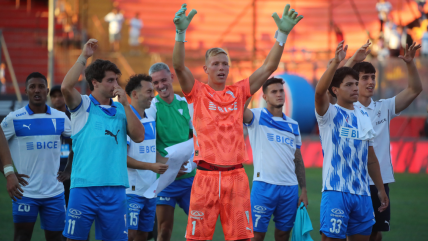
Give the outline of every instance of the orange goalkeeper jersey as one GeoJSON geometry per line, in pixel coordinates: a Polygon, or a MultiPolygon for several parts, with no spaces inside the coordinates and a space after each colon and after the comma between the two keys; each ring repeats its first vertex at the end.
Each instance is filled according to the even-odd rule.
{"type": "Polygon", "coordinates": [[[208,85],[200,82],[196,80],[191,92],[185,95],[189,104],[193,103],[194,148],[195,152],[194,161],[204,160],[206,162],[218,165],[234,165],[242,163],[246,160],[245,149],[245,145],[243,133],[243,113],[246,100],[251,97],[249,79],[247,78],[225,88],[223,91],[215,91],[208,85]]]}

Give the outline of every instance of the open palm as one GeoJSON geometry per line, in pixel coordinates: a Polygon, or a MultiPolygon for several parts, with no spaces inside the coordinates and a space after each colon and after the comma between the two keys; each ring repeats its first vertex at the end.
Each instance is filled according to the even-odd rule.
{"type": "Polygon", "coordinates": [[[406,43],[406,47],[404,52],[404,56],[400,55],[401,56],[397,56],[402,59],[407,63],[410,63],[414,58],[417,50],[421,48],[421,46],[419,43],[417,46],[415,41],[409,48],[407,44],[406,43]]]}
{"type": "Polygon", "coordinates": [[[276,12],[272,14],[272,16],[279,30],[287,34],[289,34],[293,27],[304,17],[301,15],[297,17],[298,14],[293,8],[290,12],[290,6],[291,5],[287,4],[284,9],[283,14],[281,20],[279,17],[277,13],[276,12]]]}
{"type": "Polygon", "coordinates": [[[197,12],[194,8],[186,17],[185,11],[186,13],[187,8],[187,4],[183,4],[180,10],[176,13],[173,21],[176,26],[176,30],[179,31],[183,31],[187,29],[194,16],[197,12]]]}

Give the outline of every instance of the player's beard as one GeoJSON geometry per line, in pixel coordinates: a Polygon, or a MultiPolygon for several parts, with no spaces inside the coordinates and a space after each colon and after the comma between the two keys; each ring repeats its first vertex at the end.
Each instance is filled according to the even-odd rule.
{"type": "Polygon", "coordinates": [[[281,105],[276,105],[273,107],[278,108],[282,109],[284,105],[285,104],[279,104],[281,105]]]}

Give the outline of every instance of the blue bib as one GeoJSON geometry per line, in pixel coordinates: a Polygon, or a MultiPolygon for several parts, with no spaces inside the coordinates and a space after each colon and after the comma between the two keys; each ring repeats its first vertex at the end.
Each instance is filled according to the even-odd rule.
{"type": "Polygon", "coordinates": [[[98,106],[91,101],[89,111],[89,116],[86,124],[79,132],[71,137],[73,141],[72,145],[74,153],[71,178],[71,188],[78,187],[107,186],[120,186],[129,187],[127,168],[127,125],[124,107],[119,103],[115,103],[117,110],[115,114],[111,116],[106,113],[98,106]]]}

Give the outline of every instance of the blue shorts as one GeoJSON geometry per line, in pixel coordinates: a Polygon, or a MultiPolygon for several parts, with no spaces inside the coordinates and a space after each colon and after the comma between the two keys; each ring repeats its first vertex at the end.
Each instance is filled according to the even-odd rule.
{"type": "Polygon", "coordinates": [[[41,227],[42,229],[50,231],[61,231],[64,229],[65,215],[66,206],[65,205],[64,193],[48,198],[36,198],[22,197],[22,199],[18,199],[17,201],[13,201],[13,219],[14,223],[35,223],[37,219],[38,214],[40,211],[41,227]]]}
{"type": "Polygon", "coordinates": [[[82,240],[87,240],[87,238],[93,222],[95,220],[96,239],[105,241],[112,240],[128,240],[126,220],[127,218],[127,204],[125,191],[125,187],[119,186],[107,186],[105,187],[79,187],[71,189],[66,217],[66,224],[63,233],[64,236],[71,239],[82,240]]]}
{"type": "Polygon", "coordinates": [[[194,177],[190,177],[182,179],[175,181],[157,195],[157,205],[167,205],[171,206],[175,208],[177,202],[180,208],[181,207],[188,216],[190,201],[190,196],[194,177]]]}
{"type": "Polygon", "coordinates": [[[254,180],[251,192],[252,219],[253,223],[253,228],[255,232],[267,232],[269,223],[273,213],[274,217],[275,227],[282,231],[290,231],[293,227],[296,216],[298,204],[298,185],[290,186],[276,185],[254,180]]]}
{"type": "Polygon", "coordinates": [[[374,213],[370,196],[352,194],[343,192],[333,191],[324,191],[322,194],[320,218],[320,232],[324,233],[327,237],[332,238],[345,239],[347,236],[351,236],[356,234],[365,235],[371,235],[372,227],[375,224],[374,213]]]}
{"type": "Polygon", "coordinates": [[[129,218],[128,221],[128,229],[137,230],[145,232],[149,232],[153,231],[154,224],[155,220],[156,208],[156,198],[149,199],[133,194],[127,194],[128,211],[127,213],[129,218]]]}

